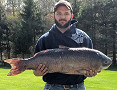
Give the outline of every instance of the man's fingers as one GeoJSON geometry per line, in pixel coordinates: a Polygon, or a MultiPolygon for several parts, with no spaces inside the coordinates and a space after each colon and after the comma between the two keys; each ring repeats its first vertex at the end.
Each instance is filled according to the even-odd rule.
{"type": "Polygon", "coordinates": [[[44,76],[48,71],[47,72],[47,67],[45,66],[46,65],[40,64],[38,68],[44,76]]]}
{"type": "Polygon", "coordinates": [[[45,65],[41,65],[43,66],[39,69],[43,72],[44,68],[45,70],[45,65]]]}
{"type": "Polygon", "coordinates": [[[41,70],[42,64],[40,64],[37,69],[40,70],[41,70]]]}
{"type": "Polygon", "coordinates": [[[89,70],[91,71],[87,71],[85,75],[87,77],[91,77],[96,76],[98,72],[97,71],[89,70]]]}
{"type": "Polygon", "coordinates": [[[34,69],[34,74],[37,76],[42,76],[48,73],[47,67],[45,65],[41,64],[40,63],[38,67],[35,71],[34,69]]]}
{"type": "Polygon", "coordinates": [[[45,69],[45,65],[41,64],[40,64],[37,69],[41,71],[41,72],[45,69]]]}
{"type": "Polygon", "coordinates": [[[44,74],[47,70],[47,68],[44,68],[42,72],[44,72],[44,74]]]}
{"type": "Polygon", "coordinates": [[[47,74],[48,72],[47,68],[43,70],[43,75],[47,74]]]}

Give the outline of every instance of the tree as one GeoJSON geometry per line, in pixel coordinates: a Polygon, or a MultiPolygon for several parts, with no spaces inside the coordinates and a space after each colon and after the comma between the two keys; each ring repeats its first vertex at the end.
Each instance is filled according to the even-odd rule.
{"type": "Polygon", "coordinates": [[[79,0],[74,0],[72,6],[73,6],[73,10],[74,18],[72,19],[77,19],[78,17],[78,13],[80,12],[79,8],[80,2],[77,1],[79,0]]]}
{"type": "Polygon", "coordinates": [[[6,37],[6,31],[8,31],[7,20],[5,12],[5,10],[2,4],[0,6],[0,49],[1,61],[2,59],[2,54],[5,49],[6,45],[6,39],[7,35],[6,37]]]}
{"type": "Polygon", "coordinates": [[[13,15],[14,17],[16,15],[16,11],[17,13],[21,8],[22,4],[23,3],[21,2],[25,0],[5,0],[8,2],[6,4],[7,8],[6,6],[7,10],[11,10],[11,12],[13,15]]]}
{"type": "Polygon", "coordinates": [[[24,1],[24,4],[23,9],[20,15],[21,15],[21,24],[18,25],[21,25],[21,28],[18,29],[16,33],[17,36],[16,37],[14,41],[15,45],[15,51],[16,51],[15,53],[19,54],[21,53],[23,58],[24,58],[24,54],[28,54],[32,53],[30,51],[30,47],[34,45],[35,43],[35,38],[37,34],[41,32],[42,34],[42,27],[41,25],[42,23],[40,11],[33,0],[28,0],[24,1]]]}
{"type": "Polygon", "coordinates": [[[117,41],[116,43],[117,37],[117,1],[115,0],[110,0],[106,6],[104,7],[108,9],[109,10],[105,12],[107,12],[108,22],[107,20],[109,27],[110,25],[110,30],[109,34],[111,38],[112,41],[111,46],[112,48],[112,52],[113,56],[112,54],[113,58],[113,64],[116,64],[116,54],[117,50],[116,52],[117,45],[116,47],[117,41]]]}
{"type": "Polygon", "coordinates": [[[44,16],[47,16],[48,14],[53,12],[53,8],[56,1],[59,1],[57,0],[38,0],[37,3],[37,4],[41,9],[42,7],[42,12],[44,16]]]}

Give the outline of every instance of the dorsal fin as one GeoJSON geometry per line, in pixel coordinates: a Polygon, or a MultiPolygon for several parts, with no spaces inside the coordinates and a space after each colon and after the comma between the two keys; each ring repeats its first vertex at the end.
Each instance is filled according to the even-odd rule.
{"type": "Polygon", "coordinates": [[[86,47],[68,47],[63,45],[59,45],[59,48],[88,48],[86,47]]]}
{"type": "Polygon", "coordinates": [[[59,48],[70,48],[68,47],[63,45],[59,45],[59,48]]]}
{"type": "Polygon", "coordinates": [[[43,53],[48,51],[50,50],[43,50],[39,52],[36,53],[36,55],[35,53],[33,57],[37,56],[38,54],[43,52],[43,53]]]}
{"type": "Polygon", "coordinates": [[[33,57],[37,56],[38,53],[41,53],[39,52],[37,53],[35,53],[33,57]]]}

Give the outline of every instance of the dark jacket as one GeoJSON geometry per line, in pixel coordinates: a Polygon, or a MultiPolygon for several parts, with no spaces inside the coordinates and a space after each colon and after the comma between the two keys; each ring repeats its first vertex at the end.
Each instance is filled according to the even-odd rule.
{"type": "MultiPolygon", "coordinates": [[[[93,46],[92,47],[92,42],[90,38],[85,32],[81,30],[76,28],[76,26],[77,22],[74,23],[70,25],[72,26],[66,31],[67,32],[62,33],[58,30],[55,24],[52,27],[49,31],[49,32],[46,33],[40,37],[36,45],[35,52],[36,53],[43,50],[50,49],[59,48],[59,45],[61,45],[69,47],[85,47],[92,48],[93,46]]],[[[68,85],[72,84],[70,85],[77,84],[83,82],[85,81],[83,80],[87,78],[86,77],[82,75],[71,75],[59,73],[49,73],[45,75],[44,74],[43,79],[44,81],[50,84],[59,84],[68,85]]]]}

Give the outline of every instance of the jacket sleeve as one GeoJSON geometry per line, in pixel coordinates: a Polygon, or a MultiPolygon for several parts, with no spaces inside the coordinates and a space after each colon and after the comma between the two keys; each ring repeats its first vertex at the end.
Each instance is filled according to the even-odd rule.
{"type": "Polygon", "coordinates": [[[39,52],[43,50],[45,50],[45,44],[44,37],[40,37],[37,42],[36,46],[35,47],[34,54],[39,52]]]}
{"type": "Polygon", "coordinates": [[[93,44],[91,39],[84,31],[85,39],[85,47],[87,47],[92,49],[93,48],[93,44]]]}
{"type": "Polygon", "coordinates": [[[91,39],[90,38],[89,36],[87,43],[88,45],[89,46],[87,47],[92,49],[93,48],[93,44],[91,39]]]}

